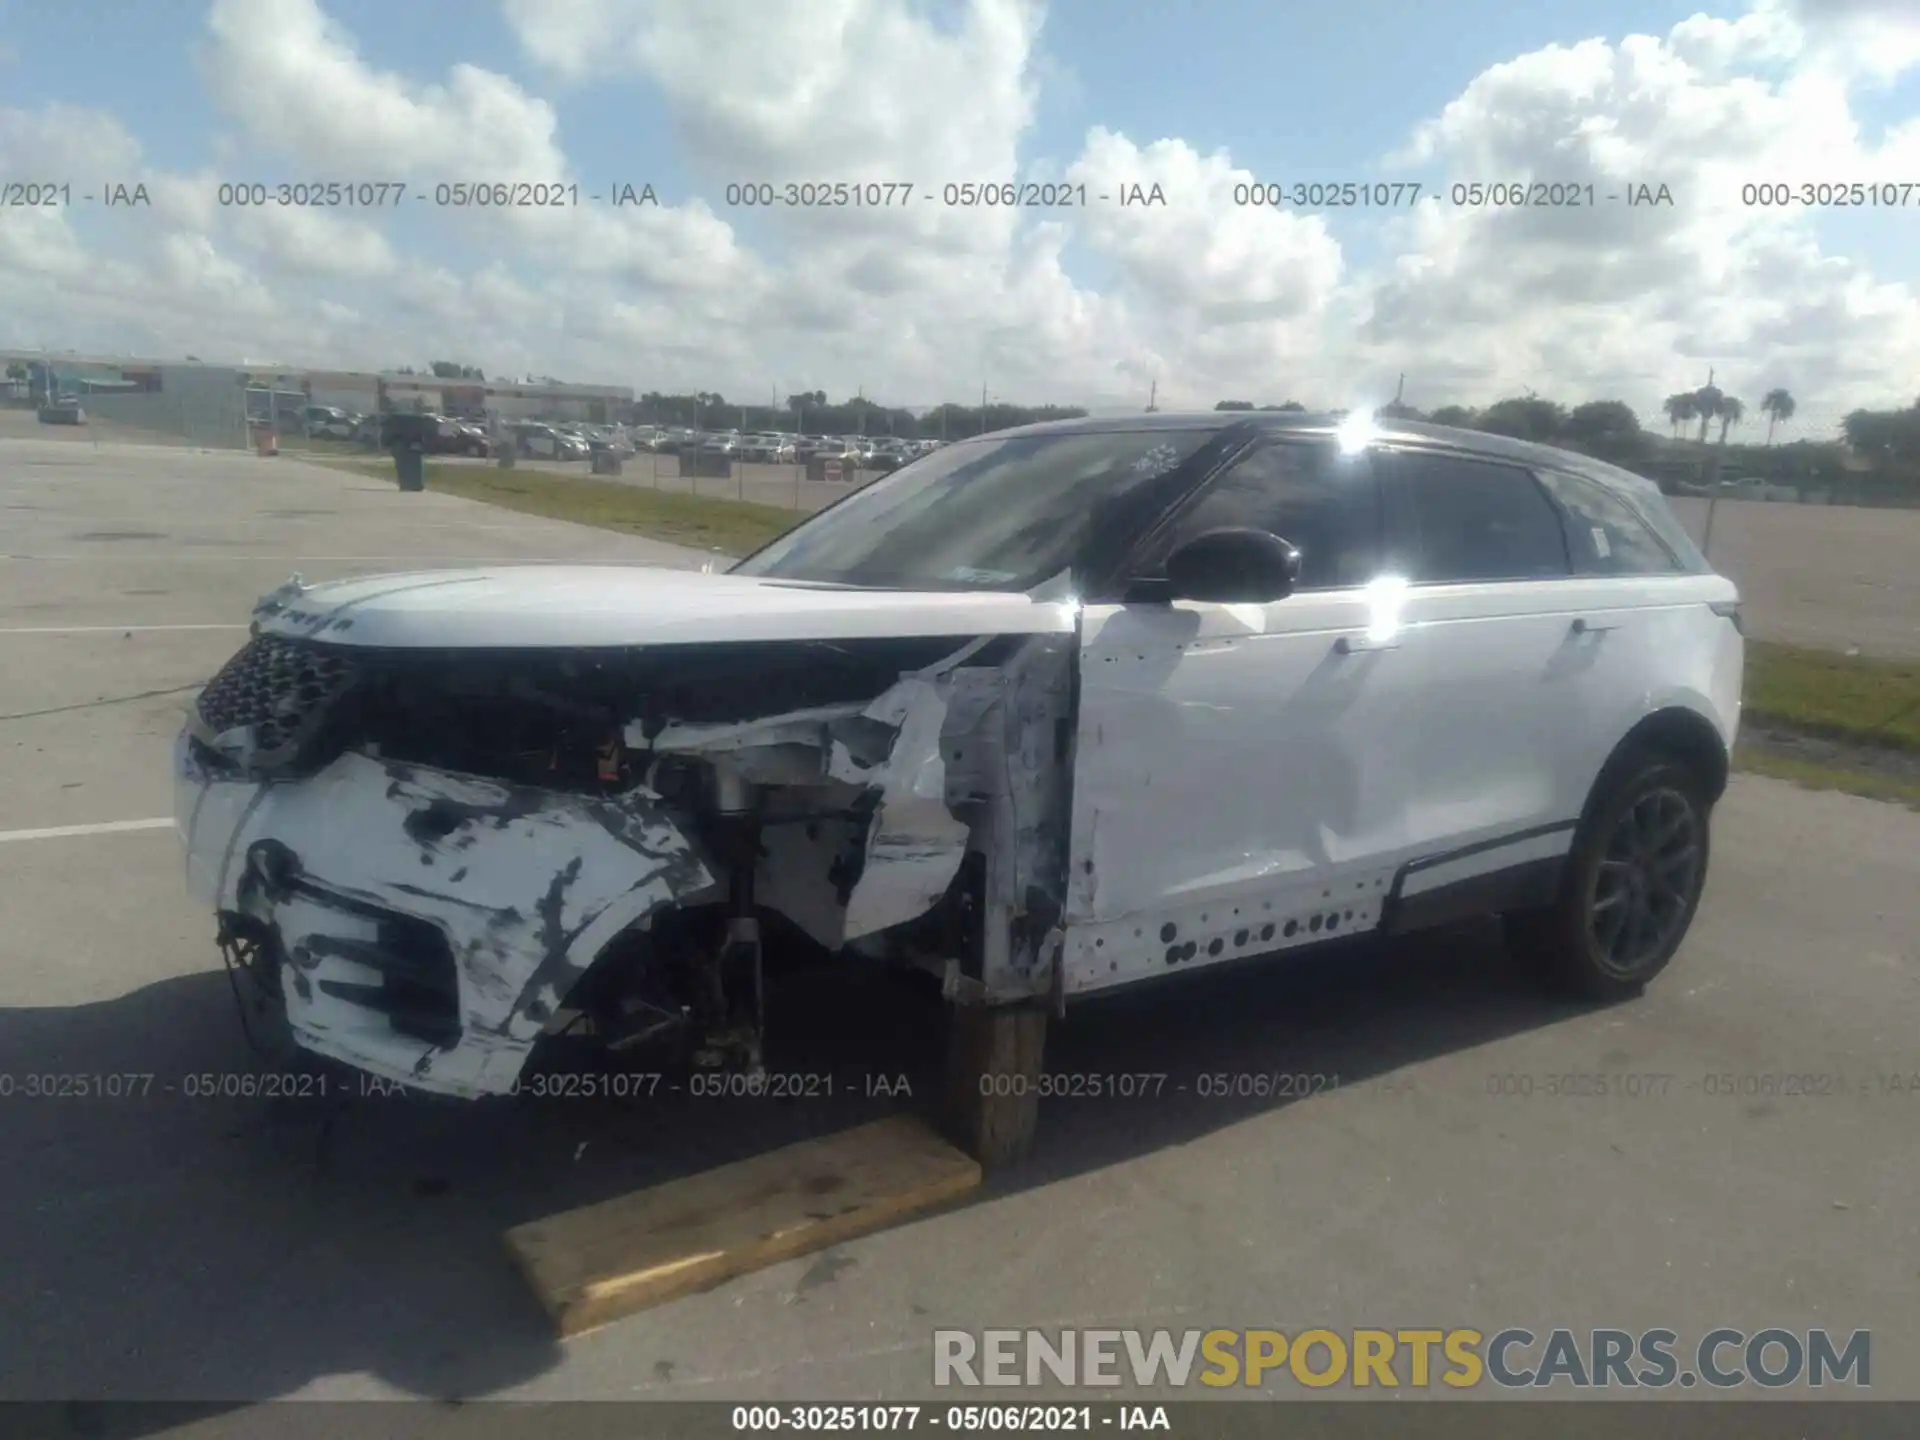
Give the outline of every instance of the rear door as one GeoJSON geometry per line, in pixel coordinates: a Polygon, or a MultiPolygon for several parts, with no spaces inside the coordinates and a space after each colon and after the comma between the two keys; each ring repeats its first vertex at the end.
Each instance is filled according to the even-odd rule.
{"type": "Polygon", "coordinates": [[[1392,874],[1408,847],[1409,750],[1399,742],[1405,711],[1415,700],[1407,658],[1392,646],[1392,597],[1376,584],[1390,569],[1380,491],[1366,456],[1341,456],[1331,443],[1264,442],[1203,487],[1141,546],[1128,573],[1152,575],[1180,542],[1219,527],[1252,526],[1280,534],[1303,553],[1302,583],[1293,595],[1268,605],[1127,601],[1084,605],[1071,832],[1064,986],[1071,994],[1095,991],[1165,971],[1269,951],[1376,925],[1392,874]]]}
{"type": "Polygon", "coordinates": [[[1390,520],[1410,581],[1402,618],[1414,689],[1406,735],[1414,792],[1409,808],[1410,835],[1420,854],[1396,882],[1388,927],[1406,928],[1547,900],[1593,785],[1612,748],[1642,715],[1667,703],[1711,704],[1686,688],[1698,682],[1702,627],[1716,623],[1705,603],[1726,587],[1717,577],[1693,575],[1623,500],[1589,479],[1473,456],[1404,447],[1379,456],[1390,520]]]}
{"type": "Polygon", "coordinates": [[[1416,859],[1396,883],[1394,922],[1407,929],[1498,903],[1485,892],[1506,880],[1546,881],[1569,849],[1582,798],[1569,778],[1589,746],[1580,672],[1590,661],[1572,624],[1581,613],[1561,512],[1536,477],[1525,467],[1443,451],[1388,447],[1377,457],[1407,582],[1399,640],[1409,673],[1409,698],[1399,739],[1410,775],[1409,836],[1416,859]]]}

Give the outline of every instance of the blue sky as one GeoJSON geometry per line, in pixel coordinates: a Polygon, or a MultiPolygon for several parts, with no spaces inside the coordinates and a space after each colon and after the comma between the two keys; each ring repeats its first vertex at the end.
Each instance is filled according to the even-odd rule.
{"type": "MultiPolygon", "coordinates": [[[[1194,165],[1220,151],[1253,176],[1282,181],[1416,179],[1433,191],[1462,176],[1443,158],[1417,170],[1386,170],[1381,162],[1493,67],[1556,45],[1666,33],[1700,9],[1730,23],[1751,3],[1792,6],[1797,0],[1728,0],[1720,6],[1625,0],[1604,10],[1570,0],[1462,0],[1444,7],[1405,0],[1348,0],[1332,6],[1212,0],[1185,11],[1105,0],[1054,0],[1023,65],[1037,100],[1031,123],[1017,134],[1015,164],[1065,166],[1083,157],[1096,126],[1141,147],[1171,139],[1194,165]]],[[[321,0],[326,15],[350,35],[362,66],[424,87],[444,83],[456,63],[481,68],[553,107],[564,160],[589,184],[645,178],[669,206],[703,197],[745,247],[767,292],[792,298],[821,281],[792,232],[764,216],[723,209],[720,190],[732,175],[694,162],[690,130],[728,121],[722,104],[703,113],[635,63],[612,75],[565,80],[529,52],[506,4],[420,0],[401,7],[369,0],[321,0]]],[[[256,145],[260,118],[223,111],[208,66],[244,67],[244,56],[216,50],[204,0],[0,0],[0,110],[29,115],[53,104],[106,112],[139,139],[147,166],[178,173],[216,166],[234,178],[303,179],[298,158],[256,145]]],[[[1181,289],[1178,246],[1150,247],[1097,225],[1074,224],[1058,264],[1077,294],[1040,299],[1009,278],[1003,316],[966,340],[991,350],[1035,303],[1057,303],[1055,344],[1097,345],[1115,386],[1137,388],[1147,377],[1229,364],[1221,355],[1298,355],[1299,333],[1225,350],[1194,330],[1209,306],[1181,289]],[[1164,301],[1168,311],[1157,331],[1141,308],[1164,301]]],[[[1280,305],[1290,269],[1302,276],[1300,310],[1320,325],[1358,326],[1391,295],[1404,345],[1462,305],[1500,258],[1469,262],[1470,242],[1427,233],[1457,294],[1393,292],[1390,267],[1413,241],[1378,215],[1330,213],[1320,220],[1338,255],[1332,263],[1314,236],[1280,226],[1219,243],[1230,227],[1189,230],[1188,247],[1213,248],[1204,279],[1229,278],[1249,306],[1280,305]],[[1248,278],[1244,272],[1263,263],[1271,273],[1248,278]]],[[[1912,300],[1920,207],[1904,214],[1804,217],[1794,232],[1819,248],[1795,261],[1832,290],[1797,307],[1812,318],[1860,307],[1882,318],[1912,300]],[[1872,284],[1903,286],[1899,293],[1846,290],[1835,262],[1864,267],[1872,284]]],[[[557,263],[549,252],[503,251],[499,237],[416,213],[379,217],[380,236],[404,259],[431,261],[463,285],[489,269],[541,286],[557,263]]],[[[1687,316],[1649,298],[1648,316],[1664,316],[1690,366],[1696,350],[1719,348],[1758,374],[1787,361],[1755,350],[1694,282],[1687,316]]],[[[1920,64],[1887,83],[1855,83],[1846,103],[1866,145],[1920,115],[1920,64]]],[[[857,25],[907,13],[957,37],[969,6],[961,0],[817,0],[857,25]]],[[[68,216],[75,242],[129,255],[153,239],[101,215],[68,216]]],[[[926,385],[936,382],[926,345],[951,354],[953,315],[907,311],[905,328],[925,336],[918,357],[903,349],[899,369],[922,363],[926,385]]],[[[956,127],[993,126],[989,108],[975,114],[964,90],[924,96],[935,123],[946,106],[956,127]]],[[[1482,362],[1461,358],[1473,346],[1449,346],[1436,371],[1457,363],[1462,383],[1497,368],[1502,343],[1481,333],[1482,362]]],[[[729,51],[760,44],[759,27],[743,23],[710,53],[717,86],[724,90],[729,51]]],[[[333,293],[309,275],[262,278],[280,293],[314,306],[333,293]]],[[[919,102],[910,78],[875,73],[875,88],[890,91],[874,113],[919,102]]],[[[750,369],[786,373],[809,348],[804,335],[757,349],[785,348],[777,364],[755,355],[750,369]]],[[[1820,364],[1833,385],[1860,383],[1865,362],[1837,352],[1820,364]]],[[[694,16],[697,4],[631,2],[629,31],[667,10],[694,16]]],[[[278,12],[293,26],[307,0],[257,0],[253,44],[263,16],[278,12]]],[[[1611,360],[1579,383],[1627,385],[1633,378],[1611,360]]],[[[1405,359],[1388,353],[1354,365],[1356,375],[1393,372],[1405,359]]],[[[1533,333],[1534,374],[1565,338],[1533,333]]],[[[1692,262],[1713,271],[1712,245],[1694,236],[1692,262]]],[[[1773,335],[1779,352],[1787,314],[1750,327],[1773,335]]],[[[810,13],[795,0],[763,0],[766,12],[810,13]]],[[[642,306],[680,303],[645,288],[632,294],[642,306]]],[[[902,174],[922,184],[995,176],[902,174]]],[[[556,28],[578,21],[565,0],[553,0],[556,28]]],[[[238,331],[229,317],[199,349],[238,331]]],[[[898,304],[873,330],[900,329],[898,304]]],[[[1685,207],[1689,175],[1670,177],[1685,207]]],[[[229,237],[211,237],[223,256],[237,253],[229,237]]],[[[1015,265],[1005,248],[981,263],[1015,265]]],[[[1781,72],[1761,68],[1754,83],[1774,83],[1781,72]]],[[[1566,275],[1581,268],[1547,265],[1538,274],[1566,275]]],[[[297,311],[288,313],[288,335],[302,334],[297,311]]],[[[564,347],[553,368],[576,363],[564,347]]],[[[713,384],[730,378],[717,358],[713,384]]],[[[1596,115],[1602,129],[1622,117],[1596,115]]],[[[596,291],[598,305],[622,297],[596,291]]],[[[143,319],[130,332],[155,334],[143,319]]],[[[1010,0],[972,0],[989,9],[1010,0]]]]}

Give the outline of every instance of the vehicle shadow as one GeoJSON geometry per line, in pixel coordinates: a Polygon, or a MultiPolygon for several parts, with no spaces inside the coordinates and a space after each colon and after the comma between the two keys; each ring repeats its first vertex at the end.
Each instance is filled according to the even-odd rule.
{"type": "MultiPolygon", "coordinates": [[[[12,1094],[0,1099],[0,1263],[12,1300],[0,1313],[0,1400],[184,1400],[235,1406],[299,1393],[330,1377],[365,1375],[412,1395],[456,1400],[499,1394],[558,1365],[562,1350],[500,1239],[512,1225],[929,1102],[938,1094],[945,1012],[934,989],[843,966],[785,978],[771,997],[770,1065],[777,1074],[833,1076],[832,1094],[793,1099],[698,1097],[660,1092],[620,1100],[516,1099],[472,1103],[374,1094],[335,1079],[327,1098],[220,1095],[220,1091],[294,1082],[249,1050],[223,973],[174,978],[109,1002],[66,1008],[0,1010],[0,1051],[12,1094]],[[28,1096],[34,1076],[92,1076],[93,1097],[28,1096]]],[[[1043,1100],[1037,1157],[989,1182],[967,1205],[1123,1161],[1293,1103],[1314,1104],[1314,1093],[1216,1097],[1198,1076],[1274,1074],[1334,1077],[1344,1087],[1567,1016],[1513,969],[1493,933],[1466,930],[1395,942],[1365,942],[1120,993],[1053,1023],[1045,1068],[1052,1074],[1164,1075],[1157,1087],[1127,1097],[1043,1100]]]]}

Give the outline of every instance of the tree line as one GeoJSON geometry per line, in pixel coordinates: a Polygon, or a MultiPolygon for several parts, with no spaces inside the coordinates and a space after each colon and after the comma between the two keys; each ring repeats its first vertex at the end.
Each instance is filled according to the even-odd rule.
{"type": "MultiPolygon", "coordinates": [[[[1842,418],[1839,437],[1776,443],[1778,429],[1792,420],[1799,408],[1795,397],[1783,386],[1766,391],[1756,408],[1767,424],[1759,444],[1731,444],[1730,434],[1750,418],[1745,402],[1717,386],[1710,375],[1706,386],[1669,395],[1660,406],[1670,434],[1664,437],[1643,427],[1634,408],[1619,400],[1595,400],[1571,406],[1529,393],[1479,408],[1447,404],[1428,413],[1397,402],[1379,408],[1378,417],[1420,420],[1576,450],[1663,482],[1725,474],[1748,475],[1796,487],[1833,489],[1837,497],[1865,500],[1920,501],[1920,402],[1894,410],[1857,409],[1842,418]]],[[[1254,410],[1251,402],[1233,400],[1217,402],[1218,411],[1254,410]]],[[[1261,410],[1305,410],[1297,401],[1260,406],[1261,410]]]]}
{"type": "Polygon", "coordinates": [[[633,423],[678,426],[704,430],[780,431],[822,435],[886,435],[912,439],[956,439],[1033,423],[1082,417],[1088,412],[1074,407],[1020,405],[990,400],[980,407],[948,403],[919,413],[899,407],[889,407],[861,396],[834,402],[821,390],[786,395],[783,404],[732,402],[719,393],[669,394],[649,391],[635,399],[633,423]]]}

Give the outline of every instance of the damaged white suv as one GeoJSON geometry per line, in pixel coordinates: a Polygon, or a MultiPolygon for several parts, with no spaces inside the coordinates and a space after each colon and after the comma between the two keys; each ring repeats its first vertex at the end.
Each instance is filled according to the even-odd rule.
{"type": "Polygon", "coordinates": [[[1590,996],[1628,995],[1667,964],[1692,922],[1738,721],[1743,655],[1735,586],[1711,570],[1650,483],[1582,456],[1425,425],[1211,414],[1060,422],[953,443],[854,493],[725,573],[530,565],[289,585],[259,604],[251,642],[207,685],[176,751],[177,811],[192,892],[216,914],[222,950],[270,997],[305,1049],[414,1088],[466,1096],[509,1092],[543,1036],[590,1035],[616,1050],[664,1045],[688,1064],[758,1066],[764,1003],[761,928],[774,922],[848,958],[927,966],[957,1002],[1040,1008],[1166,974],[1367,932],[1397,933],[1493,913],[1553,977],[1590,996]]]}

